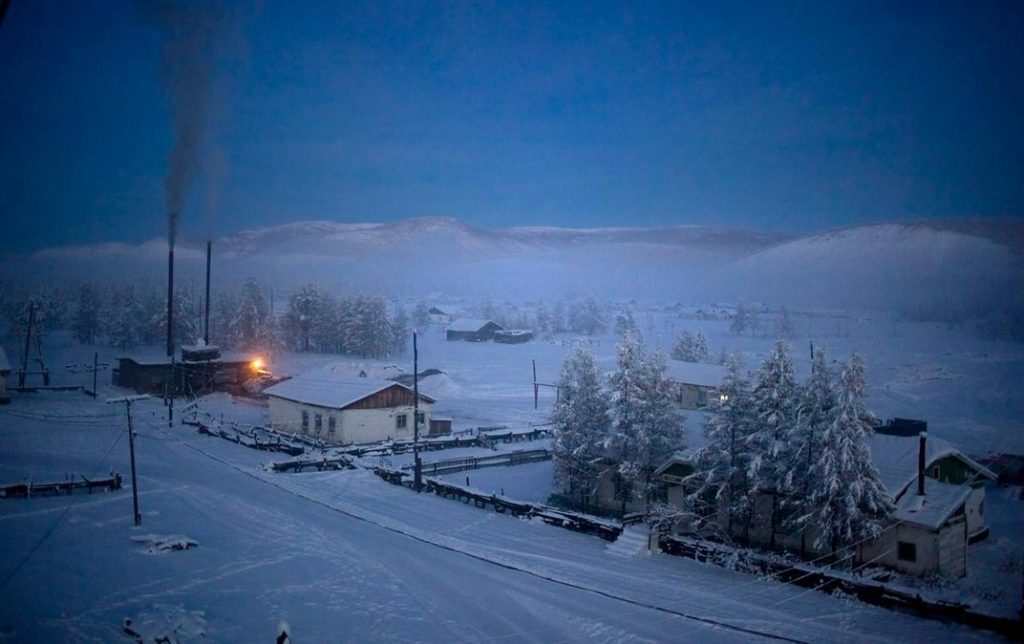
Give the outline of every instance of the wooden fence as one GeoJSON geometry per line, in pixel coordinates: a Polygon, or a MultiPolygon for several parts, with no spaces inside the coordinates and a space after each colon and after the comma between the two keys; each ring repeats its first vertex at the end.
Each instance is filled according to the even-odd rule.
{"type": "Polygon", "coordinates": [[[76,480],[72,478],[62,481],[42,483],[23,483],[0,486],[0,498],[11,498],[15,497],[28,498],[35,496],[41,496],[71,494],[77,491],[84,491],[91,494],[94,490],[109,491],[121,489],[122,485],[122,477],[118,474],[113,474],[108,478],[92,480],[88,479],[84,476],[80,476],[81,480],[76,480]]]}

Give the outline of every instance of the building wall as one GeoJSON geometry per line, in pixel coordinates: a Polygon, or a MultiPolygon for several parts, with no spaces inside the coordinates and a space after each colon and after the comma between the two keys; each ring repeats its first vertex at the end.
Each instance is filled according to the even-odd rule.
{"type": "Polygon", "coordinates": [[[679,384],[677,387],[677,399],[681,407],[690,410],[700,410],[707,406],[711,388],[688,384],[679,384]]]}
{"type": "Polygon", "coordinates": [[[6,404],[11,401],[6,393],[6,381],[10,371],[0,371],[0,404],[6,404]]]}
{"type": "MultiPolygon", "coordinates": [[[[344,445],[355,443],[377,442],[389,439],[413,438],[413,405],[407,405],[375,409],[355,409],[339,410],[310,405],[271,396],[269,400],[269,413],[271,426],[280,430],[309,435],[329,443],[344,445]],[[396,417],[403,414],[407,415],[406,428],[398,428],[396,417]],[[309,428],[302,428],[302,411],[309,413],[309,428]],[[336,428],[334,434],[330,433],[330,417],[335,417],[336,428]],[[319,433],[316,424],[316,415],[322,417],[319,433]]],[[[425,415],[421,428],[421,435],[426,436],[430,425],[430,403],[421,403],[419,410],[425,415]]]]}

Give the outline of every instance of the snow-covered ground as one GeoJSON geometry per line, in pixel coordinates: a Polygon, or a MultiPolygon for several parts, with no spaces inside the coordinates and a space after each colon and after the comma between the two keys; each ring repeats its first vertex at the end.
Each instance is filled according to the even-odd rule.
{"type": "MultiPolygon", "coordinates": [[[[528,641],[634,641],[746,640],[770,634],[808,641],[986,639],[985,633],[887,611],[673,557],[616,557],[602,540],[391,486],[363,471],[274,475],[261,465],[282,456],[258,452],[178,426],[168,429],[163,404],[153,399],[135,404],[142,527],[132,528],[130,491],[0,502],[0,641],[119,640],[125,617],[154,635],[175,630],[182,640],[203,635],[215,641],[267,640],[283,620],[299,640],[528,641]],[[197,548],[151,552],[132,536],[174,536],[196,541],[197,548]]],[[[1024,417],[1024,346],[976,339],[964,330],[875,316],[812,317],[793,312],[799,335],[792,343],[800,377],[806,377],[810,338],[841,360],[856,348],[868,361],[869,405],[878,415],[927,419],[930,431],[979,456],[991,451],[1024,453],[1020,418],[1024,417]]],[[[12,405],[0,407],[0,482],[61,480],[66,474],[93,476],[129,472],[123,406],[104,405],[103,398],[125,393],[109,385],[110,372],[102,372],[98,401],[77,392],[14,394],[12,405]]],[[[453,417],[455,431],[480,426],[526,427],[545,423],[555,393],[542,387],[538,409],[534,410],[531,360],[536,359],[539,381],[554,382],[571,343],[568,335],[519,345],[447,342],[436,327],[420,334],[420,366],[445,372],[422,381],[422,391],[438,399],[434,413],[453,417]]],[[[986,508],[993,535],[970,551],[971,577],[944,591],[958,597],[973,588],[1003,609],[1019,600],[1023,506],[1008,490],[994,490],[986,508]],[[1004,569],[1000,582],[980,571],[1004,569]]],[[[729,335],[727,324],[637,310],[634,317],[649,342],[667,349],[679,331],[703,329],[713,350],[740,351],[751,369],[768,353],[771,338],[729,335]]],[[[511,468],[499,467],[449,475],[449,480],[540,502],[550,484],[551,463],[511,468]]],[[[93,349],[73,344],[65,334],[50,334],[44,347],[57,384],[91,384],[91,376],[63,369],[65,364],[91,362],[93,349]]],[[[228,419],[260,424],[266,409],[217,395],[202,399],[204,409],[228,419]]],[[[272,368],[279,374],[296,373],[340,359],[336,356],[284,354],[273,357],[272,368]]],[[[613,369],[615,337],[605,335],[592,346],[602,369],[613,369]]],[[[700,414],[687,414],[690,443],[699,443],[700,414]]],[[[455,456],[450,452],[425,453],[427,462],[455,456]]],[[[100,361],[112,361],[118,352],[100,347],[100,361]]],[[[512,443],[498,449],[529,449],[536,443],[512,443]]],[[[411,371],[410,357],[392,361],[411,371]]]]}
{"type": "MultiPolygon", "coordinates": [[[[167,428],[159,401],[136,402],[137,449],[142,527],[132,528],[130,491],[3,502],[0,506],[0,633],[12,641],[117,641],[124,618],[145,626],[153,636],[164,633],[222,641],[267,641],[285,621],[297,639],[309,641],[747,641],[773,635],[806,641],[986,639],[987,635],[967,628],[923,620],[677,558],[613,556],[605,541],[388,485],[364,470],[302,474],[275,474],[260,467],[269,456],[183,427],[167,428]],[[151,534],[188,536],[198,547],[151,554],[131,537],[151,534]]],[[[6,478],[129,470],[123,418],[119,409],[71,392],[18,400],[19,416],[4,415],[0,438],[6,478]],[[77,409],[75,422],[50,418],[52,408],[77,409]]]]}

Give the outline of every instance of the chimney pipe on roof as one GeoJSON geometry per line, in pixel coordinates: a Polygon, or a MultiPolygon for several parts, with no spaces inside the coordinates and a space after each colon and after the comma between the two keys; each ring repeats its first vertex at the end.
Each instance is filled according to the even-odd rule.
{"type": "Polygon", "coordinates": [[[926,450],[927,432],[922,431],[919,435],[918,479],[918,496],[925,496],[925,478],[926,456],[926,450]]]}

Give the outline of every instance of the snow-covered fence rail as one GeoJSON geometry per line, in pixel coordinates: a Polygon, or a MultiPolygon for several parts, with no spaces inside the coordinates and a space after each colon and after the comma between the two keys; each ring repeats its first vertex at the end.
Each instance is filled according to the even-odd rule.
{"type": "MultiPolygon", "coordinates": [[[[597,535],[606,540],[613,541],[621,534],[622,528],[619,524],[588,515],[562,510],[548,506],[515,500],[494,494],[488,494],[472,488],[427,477],[424,481],[426,491],[445,498],[470,503],[481,509],[491,508],[498,513],[508,513],[518,517],[538,518],[546,523],[578,532],[597,535]]],[[[373,472],[390,483],[397,485],[409,485],[410,472],[383,467],[374,467],[373,472]]]]}
{"type": "Polygon", "coordinates": [[[94,490],[111,491],[121,489],[122,485],[122,477],[118,474],[113,474],[107,478],[91,480],[82,475],[80,481],[72,478],[62,481],[42,483],[20,483],[0,486],[0,498],[11,498],[15,497],[28,498],[36,496],[71,494],[77,491],[85,491],[91,494],[94,490]]]}
{"type": "MultiPolygon", "coordinates": [[[[548,460],[552,458],[550,450],[544,449],[536,449],[490,454],[483,456],[470,456],[427,463],[422,464],[422,474],[433,476],[496,466],[511,466],[548,460]]],[[[414,465],[410,464],[402,466],[406,470],[412,469],[414,465]]]]}
{"type": "Polygon", "coordinates": [[[355,469],[355,467],[349,458],[342,456],[335,456],[331,457],[324,456],[317,458],[294,459],[287,461],[278,462],[270,464],[270,468],[276,472],[283,472],[300,473],[309,470],[323,471],[332,470],[355,469]]]}
{"type": "Polygon", "coordinates": [[[293,456],[297,456],[305,452],[304,448],[285,439],[278,435],[262,433],[256,428],[244,428],[237,426],[214,426],[203,421],[196,421],[195,425],[200,433],[218,437],[256,450],[281,452],[293,456]]]}
{"type": "Polygon", "coordinates": [[[1019,638],[1024,626],[1021,619],[1013,619],[989,615],[972,610],[968,604],[926,598],[918,594],[891,587],[880,581],[855,577],[849,573],[816,566],[809,563],[794,563],[767,555],[692,538],[663,535],[659,539],[659,547],[665,553],[772,577],[782,582],[830,593],[836,591],[855,596],[863,602],[887,608],[901,610],[928,618],[961,623],[994,631],[1011,638],[1019,638]]]}

